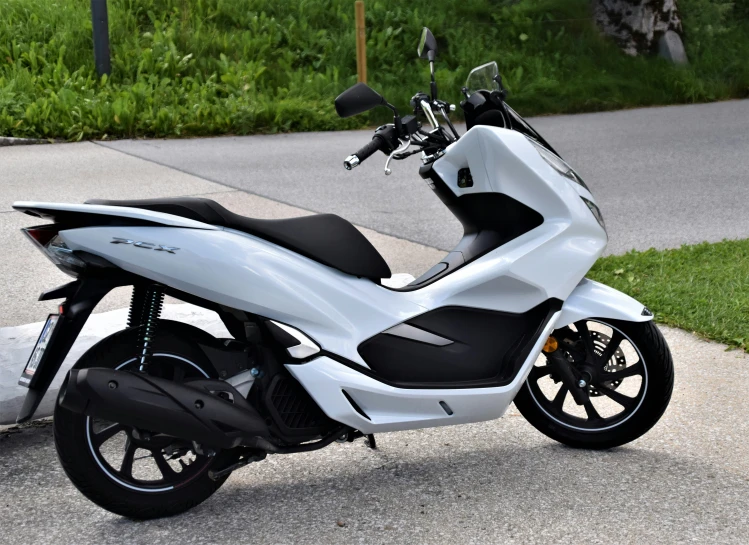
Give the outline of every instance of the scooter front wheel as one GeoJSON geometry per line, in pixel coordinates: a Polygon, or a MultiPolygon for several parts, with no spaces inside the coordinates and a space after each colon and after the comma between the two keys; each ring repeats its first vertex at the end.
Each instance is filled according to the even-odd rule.
{"type": "Polygon", "coordinates": [[[575,385],[566,384],[546,355],[539,358],[515,400],[516,406],[530,424],[550,438],[576,448],[607,449],[631,442],[644,434],[656,424],[667,408],[673,389],[674,374],[672,358],[665,340],[653,322],[629,322],[614,320],[591,318],[555,330],[552,337],[557,346],[557,356],[561,355],[568,363],[575,378],[575,385]],[[570,388],[579,388],[583,403],[577,404],[570,388]]]}

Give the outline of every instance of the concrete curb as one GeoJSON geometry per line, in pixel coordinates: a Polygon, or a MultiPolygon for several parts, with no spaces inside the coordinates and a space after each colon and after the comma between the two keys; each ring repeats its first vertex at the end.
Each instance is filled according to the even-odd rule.
{"type": "Polygon", "coordinates": [[[7,146],[41,144],[54,143],[55,141],[51,139],[39,139],[27,138],[5,137],[0,136],[0,147],[7,146]]]}
{"type": "MultiPolygon", "coordinates": [[[[25,325],[0,328],[0,425],[13,424],[22,405],[27,389],[16,384],[34,346],[43,325],[43,321],[25,325]]],[[[89,319],[62,366],[36,413],[34,418],[43,418],[52,414],[59,388],[68,370],[88,349],[100,340],[124,328],[127,320],[127,308],[94,315],[89,319]]],[[[215,313],[189,304],[171,304],[164,306],[162,317],[190,324],[205,330],[217,337],[230,337],[229,333],[215,313]]]]}

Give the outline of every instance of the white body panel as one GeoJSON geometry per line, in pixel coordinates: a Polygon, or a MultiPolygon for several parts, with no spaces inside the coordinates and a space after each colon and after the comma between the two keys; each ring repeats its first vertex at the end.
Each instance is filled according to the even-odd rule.
{"type": "Polygon", "coordinates": [[[49,203],[25,201],[13,202],[14,208],[25,209],[35,209],[40,211],[44,217],[44,210],[55,211],[76,212],[123,217],[136,220],[142,220],[168,226],[212,230],[221,229],[215,226],[189,219],[169,214],[136,208],[86,204],[56,203],[49,203]]]}
{"type": "Polygon", "coordinates": [[[287,369],[302,383],[313,398],[329,417],[367,433],[383,432],[461,424],[495,419],[502,416],[524,382],[546,339],[554,327],[558,313],[552,318],[516,377],[509,385],[498,387],[462,389],[417,389],[395,388],[364,375],[327,357],[321,357],[302,365],[286,365],[287,369]],[[352,409],[350,404],[343,395],[342,390],[346,391],[370,418],[366,419],[352,409]],[[449,415],[439,402],[445,402],[454,414],[449,415]]]}
{"type": "Polygon", "coordinates": [[[606,247],[607,235],[580,197],[595,201],[588,191],[564,178],[548,165],[523,135],[503,129],[481,126],[471,129],[435,162],[434,169],[456,194],[497,192],[510,196],[542,214],[544,223],[436,281],[414,291],[398,291],[344,273],[249,234],[146,210],[103,206],[20,203],[35,208],[63,209],[117,215],[157,222],[164,226],[108,226],[80,228],[59,232],[69,248],[97,254],[125,270],[225,306],[243,310],[295,327],[324,350],[366,367],[356,348],[364,341],[417,315],[445,306],[469,307],[509,313],[523,313],[552,298],[565,302],[562,311],[554,314],[512,383],[501,387],[462,389],[409,389],[392,387],[324,356],[305,363],[286,366],[330,417],[367,433],[471,422],[500,417],[517,392],[538,355],[546,337],[553,328],[587,316],[642,320],[642,305],[624,295],[595,283],[581,280],[606,247]],[[143,249],[131,244],[111,244],[114,237],[179,248],[175,253],[143,249]],[[469,166],[475,186],[464,189],[457,188],[457,171],[469,166]],[[340,390],[345,389],[373,420],[363,419],[345,399],[340,390]],[[443,400],[455,413],[450,417],[438,403],[443,400]]]}
{"type": "Polygon", "coordinates": [[[652,320],[652,314],[648,313],[643,314],[644,305],[633,298],[608,286],[588,279],[583,279],[564,303],[562,310],[562,314],[559,319],[560,324],[570,324],[585,318],[603,318],[635,322],[643,322],[652,320]]]}

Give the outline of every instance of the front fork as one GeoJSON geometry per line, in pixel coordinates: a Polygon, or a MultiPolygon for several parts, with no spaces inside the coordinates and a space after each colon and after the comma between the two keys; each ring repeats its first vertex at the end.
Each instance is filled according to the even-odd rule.
{"type": "Polygon", "coordinates": [[[554,371],[568,389],[572,396],[576,404],[582,406],[589,402],[588,385],[588,381],[576,376],[572,366],[565,356],[564,351],[559,348],[555,339],[551,336],[542,350],[547,358],[548,364],[554,371]]]}

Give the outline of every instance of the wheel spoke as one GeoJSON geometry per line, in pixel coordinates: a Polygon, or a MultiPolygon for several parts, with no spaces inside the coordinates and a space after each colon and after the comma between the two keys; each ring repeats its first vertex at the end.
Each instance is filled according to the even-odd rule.
{"type": "Polygon", "coordinates": [[[580,336],[584,343],[586,352],[589,355],[594,355],[594,348],[591,334],[587,326],[587,322],[583,320],[584,321],[575,322],[574,326],[575,325],[580,336]]]}
{"type": "Polygon", "coordinates": [[[533,381],[537,381],[542,378],[550,374],[553,371],[549,365],[543,366],[534,366],[531,371],[529,375],[529,379],[533,381]]]}
{"type": "Polygon", "coordinates": [[[163,477],[167,479],[174,477],[177,473],[169,464],[165,458],[163,453],[161,450],[153,449],[151,453],[156,464],[163,477]]]}
{"type": "Polygon", "coordinates": [[[121,467],[119,472],[131,478],[132,478],[132,474],[134,458],[135,453],[137,449],[136,445],[132,443],[128,437],[125,447],[125,452],[123,458],[121,467]]]}
{"type": "Polygon", "coordinates": [[[602,373],[600,376],[600,381],[605,382],[614,381],[638,375],[643,375],[645,369],[641,361],[637,363],[629,366],[619,371],[608,373],[602,373]]]}
{"type": "Polygon", "coordinates": [[[92,434],[92,443],[94,447],[98,449],[107,441],[113,437],[118,433],[125,430],[125,427],[118,423],[113,423],[113,424],[104,429],[92,434]]]}
{"type": "Polygon", "coordinates": [[[634,402],[636,398],[629,397],[622,394],[612,389],[602,385],[596,385],[597,390],[605,395],[626,409],[628,409],[634,402]]]}
{"type": "Polygon", "coordinates": [[[598,420],[603,420],[593,405],[591,399],[590,401],[590,397],[583,405],[585,409],[589,422],[600,421],[598,420]]]}
{"type": "Polygon", "coordinates": [[[612,357],[619,346],[624,339],[623,335],[619,331],[614,329],[612,335],[599,360],[605,366],[612,357]]]}
{"type": "Polygon", "coordinates": [[[569,391],[569,389],[563,383],[562,385],[552,401],[552,407],[560,411],[561,411],[565,400],[569,391]]]}

